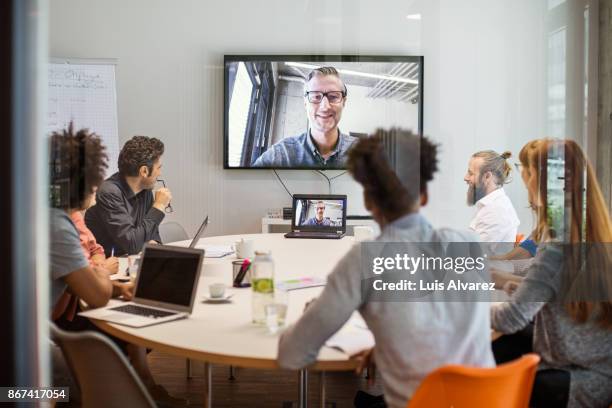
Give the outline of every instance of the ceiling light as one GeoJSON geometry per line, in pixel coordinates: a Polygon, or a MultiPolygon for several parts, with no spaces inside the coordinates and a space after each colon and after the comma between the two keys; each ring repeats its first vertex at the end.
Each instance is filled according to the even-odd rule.
{"type": "MultiPolygon", "coordinates": [[[[338,69],[339,73],[344,75],[364,77],[369,78],[399,82],[418,85],[418,80],[403,77],[369,73],[357,71],[342,69],[338,69]]],[[[285,62],[286,65],[291,66],[304,68],[312,70],[321,66],[297,62],[285,62]]]]}

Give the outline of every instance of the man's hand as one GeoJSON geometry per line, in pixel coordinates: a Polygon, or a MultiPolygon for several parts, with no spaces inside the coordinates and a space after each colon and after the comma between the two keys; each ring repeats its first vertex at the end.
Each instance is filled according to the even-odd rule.
{"type": "Polygon", "coordinates": [[[163,212],[170,202],[172,198],[172,195],[169,189],[164,187],[159,189],[155,191],[155,197],[153,207],[154,207],[163,212]]]}
{"type": "Polygon", "coordinates": [[[121,297],[125,300],[130,300],[133,298],[134,290],[134,283],[132,282],[123,283],[117,281],[113,281],[113,297],[121,297]]]}
{"type": "Polygon", "coordinates": [[[507,281],[503,286],[503,291],[507,293],[511,297],[516,290],[519,287],[520,283],[515,281],[507,281]]]}
{"type": "Polygon", "coordinates": [[[368,385],[374,385],[376,378],[376,367],[374,353],[374,347],[360,352],[350,357],[358,361],[358,366],[355,371],[360,376],[367,367],[368,373],[368,385]]]}
{"type": "Polygon", "coordinates": [[[108,271],[109,275],[112,275],[118,273],[119,265],[118,258],[114,257],[109,257],[104,260],[102,266],[108,271]]]}

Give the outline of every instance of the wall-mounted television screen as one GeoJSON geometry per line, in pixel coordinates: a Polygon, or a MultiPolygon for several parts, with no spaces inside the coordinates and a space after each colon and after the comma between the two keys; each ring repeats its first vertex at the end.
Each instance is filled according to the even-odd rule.
{"type": "Polygon", "coordinates": [[[224,60],[225,95],[224,129],[224,169],[343,169],[351,146],[360,138],[371,134],[378,128],[401,127],[422,135],[423,87],[423,58],[419,56],[357,56],[337,55],[315,56],[261,55],[225,55],[224,60]]]}

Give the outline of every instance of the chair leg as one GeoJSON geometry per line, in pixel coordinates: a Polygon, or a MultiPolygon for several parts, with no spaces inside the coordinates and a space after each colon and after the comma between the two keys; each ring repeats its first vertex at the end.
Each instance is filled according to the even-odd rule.
{"type": "Polygon", "coordinates": [[[187,379],[191,379],[193,378],[192,367],[192,363],[190,359],[188,357],[186,360],[186,377],[187,379]]]}
{"type": "Polygon", "coordinates": [[[204,365],[204,374],[206,385],[205,383],[204,396],[204,408],[212,408],[212,364],[205,362],[204,365]]]}

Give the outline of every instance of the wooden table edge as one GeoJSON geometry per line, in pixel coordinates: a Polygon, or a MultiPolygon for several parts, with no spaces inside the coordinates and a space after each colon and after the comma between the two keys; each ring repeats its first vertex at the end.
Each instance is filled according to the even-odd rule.
{"type": "MultiPolygon", "coordinates": [[[[173,355],[207,363],[229,365],[246,368],[267,369],[271,369],[282,370],[275,359],[274,360],[262,358],[240,357],[223,354],[191,350],[166,344],[136,336],[118,329],[111,324],[105,321],[91,318],[90,321],[103,331],[122,340],[135,345],[166,353],[173,355]]],[[[351,371],[356,369],[358,364],[356,360],[350,359],[345,360],[319,361],[312,365],[307,367],[309,370],[320,371],[351,371]]]]}

